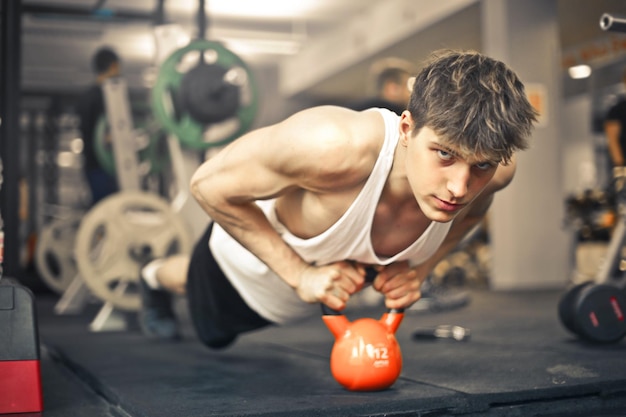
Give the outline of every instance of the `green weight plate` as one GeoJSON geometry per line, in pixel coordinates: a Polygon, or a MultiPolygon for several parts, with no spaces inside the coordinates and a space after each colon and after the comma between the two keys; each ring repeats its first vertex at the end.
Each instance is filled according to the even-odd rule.
{"type": "Polygon", "coordinates": [[[200,150],[225,145],[245,133],[251,126],[257,113],[259,97],[257,88],[253,74],[247,64],[239,57],[218,42],[199,39],[193,41],[186,46],[175,51],[166,59],[160,67],[156,83],[151,92],[151,105],[154,116],[169,133],[176,135],[183,146],[191,149],[200,150]],[[175,96],[180,87],[184,75],[195,63],[199,62],[200,54],[204,54],[206,61],[234,71],[235,75],[241,83],[241,105],[233,118],[221,123],[207,127],[196,121],[186,113],[176,114],[175,96]]]}

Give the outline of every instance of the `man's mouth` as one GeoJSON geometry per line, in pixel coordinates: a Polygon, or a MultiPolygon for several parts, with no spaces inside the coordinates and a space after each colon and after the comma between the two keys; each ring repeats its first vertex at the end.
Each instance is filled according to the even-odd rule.
{"type": "Polygon", "coordinates": [[[466,204],[462,204],[454,203],[444,200],[435,197],[435,203],[438,209],[444,211],[450,212],[454,212],[459,210],[463,208],[466,204]]]}

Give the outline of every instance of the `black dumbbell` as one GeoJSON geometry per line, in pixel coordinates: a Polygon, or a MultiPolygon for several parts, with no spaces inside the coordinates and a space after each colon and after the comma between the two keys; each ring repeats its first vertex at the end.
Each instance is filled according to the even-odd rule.
{"type": "Polygon", "coordinates": [[[574,286],[561,297],[558,307],[559,318],[564,326],[570,331],[585,340],[597,343],[612,343],[620,341],[626,334],[626,294],[621,289],[609,284],[596,284],[591,281],[574,286]]]}

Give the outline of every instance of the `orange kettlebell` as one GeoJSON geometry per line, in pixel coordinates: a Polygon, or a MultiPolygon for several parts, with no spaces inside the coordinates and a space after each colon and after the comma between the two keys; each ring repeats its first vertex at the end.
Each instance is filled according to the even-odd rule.
{"type": "Polygon", "coordinates": [[[395,382],[401,373],[402,365],[402,357],[400,347],[395,337],[395,333],[404,316],[403,310],[390,310],[382,315],[380,320],[369,318],[361,318],[351,322],[342,314],[322,305],[323,315],[323,320],[335,338],[335,342],[331,352],[330,365],[332,374],[339,384],[352,391],[374,391],[387,389],[395,382]]]}

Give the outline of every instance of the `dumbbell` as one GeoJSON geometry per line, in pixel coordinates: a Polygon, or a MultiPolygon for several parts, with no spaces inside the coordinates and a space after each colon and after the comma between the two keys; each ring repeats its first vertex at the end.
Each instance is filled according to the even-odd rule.
{"type": "Polygon", "coordinates": [[[621,289],[611,284],[597,284],[593,282],[586,282],[574,286],[561,297],[558,306],[559,317],[564,327],[584,340],[596,343],[612,343],[620,341],[626,334],[626,293],[621,289]]]}

